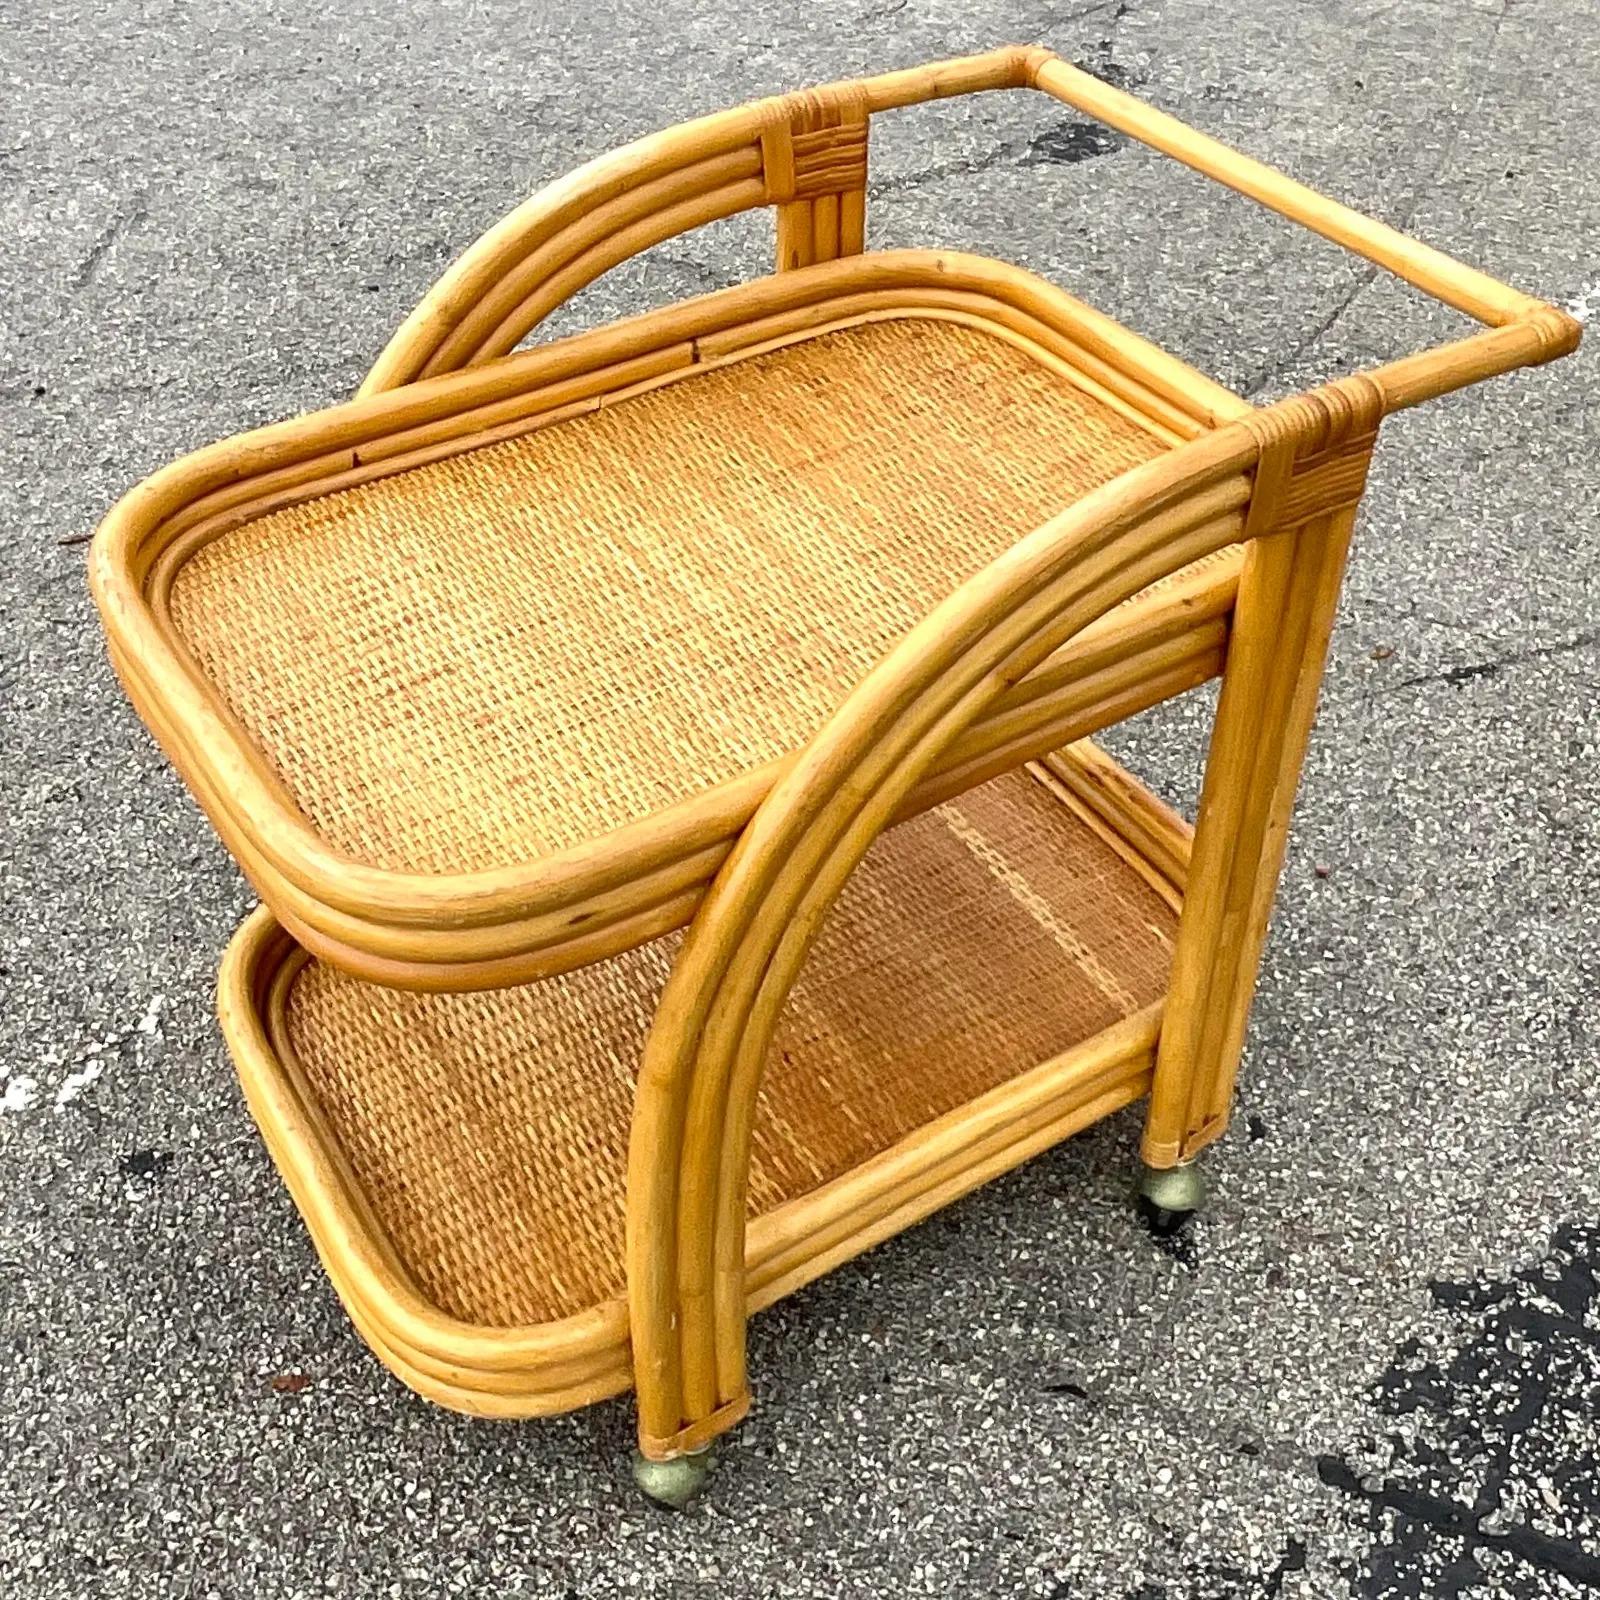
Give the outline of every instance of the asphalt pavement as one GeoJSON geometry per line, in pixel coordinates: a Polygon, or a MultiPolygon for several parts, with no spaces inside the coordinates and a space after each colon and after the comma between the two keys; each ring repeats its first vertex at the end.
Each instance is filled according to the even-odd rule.
{"type": "MultiPolygon", "coordinates": [[[[185,449],[349,395],[386,337],[452,255],[535,186],[627,138],[748,96],[1018,40],[1044,42],[1199,126],[1584,317],[1600,313],[1600,27],[1591,0],[1106,0],[1106,4],[661,0],[649,6],[351,0],[0,0],[0,1352],[0,1594],[8,1597],[949,1596],[1228,1600],[1347,1596],[1559,1597],[1600,1591],[1600,406],[1600,341],[1559,366],[1502,380],[1387,424],[1353,562],[1259,997],[1236,1125],[1210,1159],[1214,1206],[1178,1249],[1144,1235],[1127,1200],[1139,1119],[1120,1115],[756,1319],[751,1346],[757,1401],[704,1502],[680,1518],[647,1510],[628,1479],[629,1404],[513,1427],[457,1418],[408,1395],[366,1352],[345,1320],[248,1118],[211,1016],[215,960],[252,896],[114,685],[83,579],[83,541],[119,492],[185,449]]],[[[882,117],[873,133],[870,242],[976,248],[1045,274],[1251,396],[1271,395],[1445,337],[1460,318],[1156,156],[1085,128],[1044,97],[992,96],[882,117]]],[[[676,241],[589,289],[561,320],[569,328],[764,270],[770,219],[755,216],[676,241]]],[[[1121,729],[1112,747],[1171,796],[1192,795],[1204,698],[1121,729]]]]}

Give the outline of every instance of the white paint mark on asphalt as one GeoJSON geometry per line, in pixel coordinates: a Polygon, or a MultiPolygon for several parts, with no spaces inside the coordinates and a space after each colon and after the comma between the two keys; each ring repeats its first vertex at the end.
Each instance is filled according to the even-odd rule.
{"type": "Polygon", "coordinates": [[[1600,311],[1600,280],[1586,287],[1566,305],[1565,309],[1580,322],[1587,323],[1600,311]]]}
{"type": "Polygon", "coordinates": [[[18,1075],[8,1079],[0,1098],[0,1110],[7,1112],[19,1112],[27,1110],[37,1097],[37,1081],[30,1076],[18,1075]]]}
{"type": "Polygon", "coordinates": [[[99,1054],[101,1046],[92,1046],[88,1060],[81,1067],[67,1074],[58,1087],[55,1094],[55,1107],[59,1111],[76,1098],[103,1073],[105,1062],[103,1055],[99,1054]]]}
{"type": "MultiPolygon", "coordinates": [[[[103,1040],[88,1045],[75,1059],[65,1060],[53,1051],[46,1052],[39,1064],[41,1071],[58,1067],[66,1069],[48,1093],[56,1111],[60,1112],[79,1099],[104,1073],[111,1061],[119,1056],[125,1044],[133,1042],[135,1063],[142,1061],[143,1039],[157,1036],[166,996],[159,993],[151,997],[137,1024],[106,1035],[103,1040]]],[[[0,1094],[0,1112],[19,1113],[32,1109],[41,1100],[39,1076],[14,1075],[9,1078],[0,1094]]]]}

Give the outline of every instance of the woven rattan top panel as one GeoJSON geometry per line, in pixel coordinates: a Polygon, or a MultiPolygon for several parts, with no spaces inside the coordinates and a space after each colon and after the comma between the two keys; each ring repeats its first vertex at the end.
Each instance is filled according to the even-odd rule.
{"type": "MultiPolygon", "coordinates": [[[[928,1122],[1155,1001],[1164,990],[1176,915],[1134,870],[1028,775],[1017,771],[886,833],[859,868],[827,923],[786,1012],[762,1087],[754,1138],[751,1209],[759,1215],[850,1170],[928,1122]]],[[[419,1287],[437,1306],[472,1323],[505,1326],[549,1321],[622,1293],[623,1206],[634,1071],[679,935],[556,979],[482,994],[424,995],[371,986],[316,962],[295,978],[287,1006],[288,1036],[309,1086],[382,1227],[419,1287]]]]}
{"type": "Polygon", "coordinates": [[[547,428],[265,516],[206,544],[178,573],[169,603],[176,627],[312,823],[330,844],[373,866],[439,874],[516,864],[611,830],[802,745],[884,650],[964,579],[1087,490],[1160,452],[1161,442],[996,335],[925,316],[864,325],[756,356],[547,428]]]}

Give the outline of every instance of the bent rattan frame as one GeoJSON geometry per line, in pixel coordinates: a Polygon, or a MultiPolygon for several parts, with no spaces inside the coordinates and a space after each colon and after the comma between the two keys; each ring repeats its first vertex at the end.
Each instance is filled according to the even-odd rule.
{"type": "MultiPolygon", "coordinates": [[[[1581,332],[1571,317],[1308,190],[1040,50],[1012,49],[759,102],[654,136],[592,163],[516,210],[456,263],[398,331],[352,403],[211,448],[158,474],[115,508],[95,542],[92,581],[127,688],[270,905],[243,929],[223,974],[223,1017],[254,1107],[353,1316],[378,1351],[419,1390],[467,1409],[525,1415],[637,1386],[642,1449],[660,1459],[701,1447],[749,1405],[744,1349],[748,1312],[883,1235],[884,1214],[840,1238],[809,1211],[747,1227],[750,1142],[757,1087],[779,1014],[831,903],[875,839],[899,818],[1218,673],[1223,679],[1191,857],[1147,807],[1124,806],[1125,826],[1187,875],[1173,971],[1165,1005],[1085,1045],[1028,1109],[1045,1143],[1149,1088],[1144,1157],[1156,1167],[1185,1162],[1223,1129],[1357,503],[1382,417],[1493,375],[1570,352],[1581,332]],[[380,871],[334,852],[314,833],[187,656],[162,607],[175,570],[201,543],[264,512],[537,427],[818,331],[913,312],[973,320],[1030,349],[1170,448],[1064,510],[952,593],[868,674],[803,750],[604,838],[505,870],[437,878],[380,871]],[[508,984],[583,963],[689,924],[639,1074],[628,1178],[626,1298],[568,1326],[495,1333],[445,1326],[406,1289],[282,1074],[270,1017],[299,953],[278,924],[310,951],[374,980],[421,988],[508,984]],[[945,252],[863,253],[869,118],[921,100],[1003,87],[1040,90],[1297,221],[1487,325],[1489,330],[1257,410],[1061,292],[1011,267],[945,252]],[[777,275],[522,354],[507,354],[558,305],[611,266],[686,229],[760,205],[777,210],[777,275]],[[1128,1070],[1109,1099],[1072,1090],[1108,1067],[1128,1070]]],[[[992,1160],[959,1156],[896,1227],[1037,1147],[1025,1140],[992,1160]]],[[[1076,784],[1123,785],[1114,768],[1078,764],[1076,784]]]]}

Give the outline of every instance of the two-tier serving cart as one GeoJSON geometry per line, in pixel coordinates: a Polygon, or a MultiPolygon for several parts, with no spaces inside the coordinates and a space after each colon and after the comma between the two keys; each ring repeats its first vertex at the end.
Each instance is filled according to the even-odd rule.
{"type": "Polygon", "coordinates": [[[677,1503],[700,1482],[709,1443],[746,1413],[748,1315],[1097,1119],[1146,1098],[1144,1199],[1167,1222],[1195,1205],[1190,1160],[1223,1130],[1356,507],[1383,415],[1575,347],[1572,319],[1269,171],[1040,49],[1016,48],[766,100],[669,130],[593,162],[516,210],[461,257],[393,337],[354,401],[213,445],[153,476],[114,508],[94,541],[92,582],[125,688],[262,897],[223,962],[220,1017],[252,1110],[355,1327],[403,1381],[443,1405],[523,1418],[637,1390],[642,1482],[677,1503]],[[1489,325],[1477,335],[1258,409],[1059,289],[1011,265],[939,250],[865,251],[869,129],[874,117],[935,96],[1038,89],[1254,198],[1489,325]],[[688,229],[759,206],[776,211],[775,274],[572,337],[516,349],[553,309],[613,265],[688,229]],[[1087,741],[1100,729],[1221,674],[1221,690],[1195,830],[1087,741]]]}

